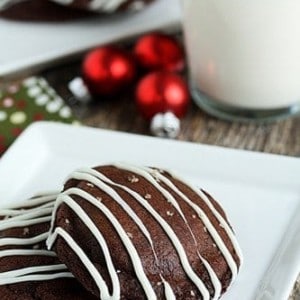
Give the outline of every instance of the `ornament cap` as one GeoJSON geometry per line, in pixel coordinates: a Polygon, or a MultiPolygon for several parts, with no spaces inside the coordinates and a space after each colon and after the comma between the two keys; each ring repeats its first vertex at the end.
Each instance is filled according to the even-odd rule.
{"type": "Polygon", "coordinates": [[[69,82],[68,87],[71,92],[76,99],[78,101],[82,103],[87,103],[91,101],[91,94],[90,94],[88,89],[83,80],[81,77],[77,77],[75,78],[69,82]]]}
{"type": "Polygon", "coordinates": [[[173,113],[169,111],[165,113],[159,113],[154,116],[151,121],[150,128],[151,131],[153,135],[160,137],[171,138],[176,138],[178,135],[180,131],[180,120],[176,117],[174,113],[173,113]]]}

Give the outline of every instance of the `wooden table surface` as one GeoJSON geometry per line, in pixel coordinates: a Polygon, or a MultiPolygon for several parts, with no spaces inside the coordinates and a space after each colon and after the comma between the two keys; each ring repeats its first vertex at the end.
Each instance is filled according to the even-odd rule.
{"type": "MultiPolygon", "coordinates": [[[[192,103],[187,115],[182,121],[182,128],[178,139],[198,143],[250,150],[299,157],[300,155],[300,116],[276,123],[270,124],[244,124],[219,120],[209,116],[198,108],[192,103]]],[[[146,135],[150,135],[149,128],[149,124],[139,116],[134,103],[132,93],[127,94],[112,100],[101,100],[87,106],[81,105],[72,105],[73,109],[83,124],[95,127],[146,135]]],[[[72,104],[71,95],[67,88],[67,83],[76,76],[80,74],[79,69],[80,63],[76,62],[71,64],[47,71],[42,73],[55,88],[62,97],[72,104]]],[[[300,300],[300,275],[298,281],[295,285],[294,289],[289,300],[300,300]]]]}

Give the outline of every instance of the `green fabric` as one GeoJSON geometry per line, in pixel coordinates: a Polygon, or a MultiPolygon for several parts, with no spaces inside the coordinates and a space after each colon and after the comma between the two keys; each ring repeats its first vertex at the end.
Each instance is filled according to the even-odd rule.
{"type": "Polygon", "coordinates": [[[49,120],[67,123],[77,123],[69,107],[65,104],[63,100],[47,82],[44,78],[38,77],[31,77],[18,84],[13,84],[9,86],[4,90],[0,90],[0,155],[10,146],[18,135],[30,124],[36,121],[45,120],[49,120]]]}

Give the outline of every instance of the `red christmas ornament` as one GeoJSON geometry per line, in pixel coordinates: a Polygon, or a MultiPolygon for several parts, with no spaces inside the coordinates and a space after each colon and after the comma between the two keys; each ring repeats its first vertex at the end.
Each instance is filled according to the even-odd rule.
{"type": "Polygon", "coordinates": [[[136,101],[138,109],[145,118],[151,121],[151,130],[155,135],[167,137],[176,137],[180,127],[178,118],[182,118],[186,113],[190,99],[189,92],[186,82],[178,75],[170,72],[162,71],[156,71],[145,76],[138,84],[136,90],[136,101]]]}
{"type": "Polygon", "coordinates": [[[147,75],[138,83],[136,91],[136,100],[138,108],[142,114],[147,119],[151,119],[156,113],[171,111],[179,118],[183,117],[187,110],[189,102],[189,91],[186,82],[178,75],[173,73],[162,71],[156,71],[158,72],[153,72],[147,75]]]}
{"type": "Polygon", "coordinates": [[[138,62],[143,68],[151,70],[181,71],[183,70],[184,66],[184,54],[182,48],[176,39],[168,35],[160,33],[153,33],[142,36],[136,43],[134,49],[134,53],[136,58],[138,62]]]}
{"type": "Polygon", "coordinates": [[[96,49],[88,53],[85,58],[82,65],[82,77],[91,94],[96,95],[100,95],[111,96],[121,91],[125,87],[133,81],[136,71],[134,60],[132,56],[125,51],[115,47],[109,46],[96,49]]]}

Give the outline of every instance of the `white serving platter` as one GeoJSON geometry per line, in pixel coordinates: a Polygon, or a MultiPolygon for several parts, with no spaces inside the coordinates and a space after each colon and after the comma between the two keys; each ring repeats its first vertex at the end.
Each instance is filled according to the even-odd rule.
{"type": "Polygon", "coordinates": [[[26,73],[32,73],[79,55],[88,50],[96,46],[132,38],[138,35],[149,31],[166,29],[171,30],[178,30],[181,17],[181,12],[179,0],[157,0],[141,11],[136,13],[119,14],[104,17],[104,16],[95,17],[88,19],[63,22],[20,22],[0,19],[0,38],[2,46],[0,52],[0,80],[2,80],[26,73]]]}
{"type": "Polygon", "coordinates": [[[79,167],[96,165],[119,161],[156,166],[173,170],[181,174],[198,186],[207,190],[222,203],[235,229],[244,254],[244,265],[236,282],[222,300],[287,300],[300,269],[300,159],[259,153],[228,149],[192,143],[180,142],[84,127],[78,127],[48,122],[38,122],[27,128],[0,160],[0,200],[2,205],[24,199],[40,191],[61,189],[63,180],[70,172],[79,167]]]}

